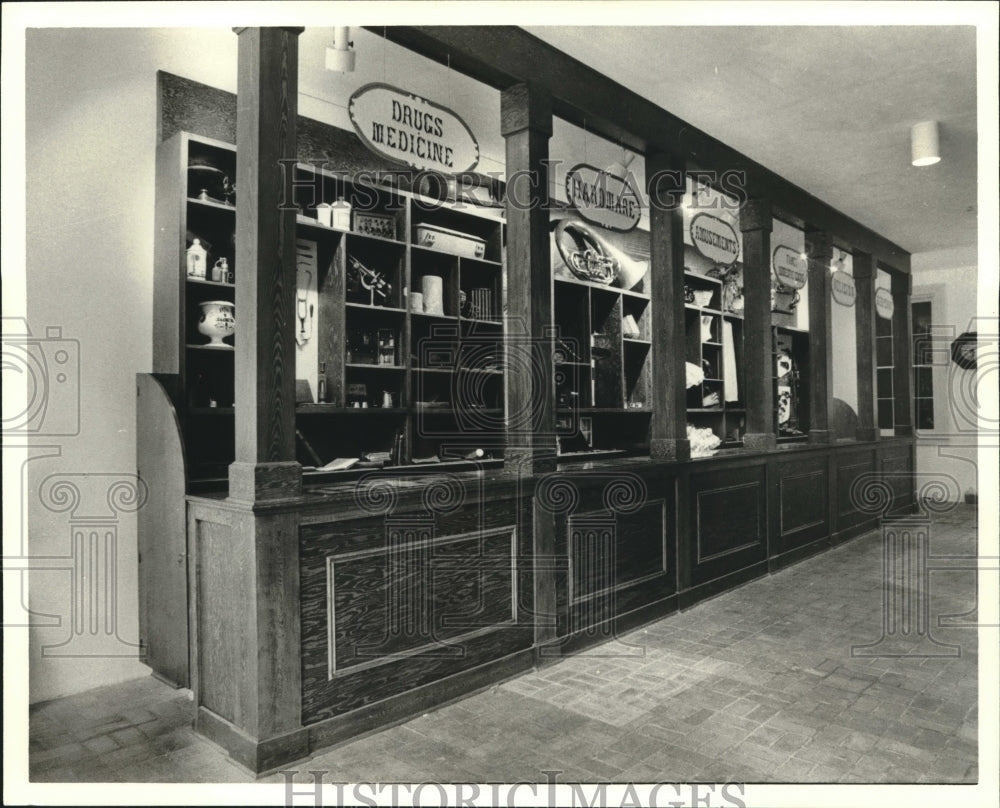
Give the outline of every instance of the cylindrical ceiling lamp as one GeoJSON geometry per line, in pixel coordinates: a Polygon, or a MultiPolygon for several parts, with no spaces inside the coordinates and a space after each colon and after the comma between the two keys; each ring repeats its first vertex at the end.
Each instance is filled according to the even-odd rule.
{"type": "Polygon", "coordinates": [[[352,49],[353,44],[350,40],[350,27],[334,27],[334,46],[326,48],[325,66],[327,70],[343,72],[353,72],[355,68],[355,53],[352,49]]]}
{"type": "Polygon", "coordinates": [[[911,153],[913,166],[928,166],[940,162],[938,121],[927,121],[915,124],[911,128],[911,153]]]}

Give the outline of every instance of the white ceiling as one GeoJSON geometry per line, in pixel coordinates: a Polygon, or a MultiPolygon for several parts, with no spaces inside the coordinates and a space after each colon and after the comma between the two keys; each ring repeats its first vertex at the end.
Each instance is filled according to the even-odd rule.
{"type": "Polygon", "coordinates": [[[969,26],[767,27],[530,27],[525,29],[734,148],[913,253],[977,244],[976,76],[975,29],[969,26]],[[919,169],[910,165],[909,126],[931,119],[940,121],[942,162],[919,169]]]}

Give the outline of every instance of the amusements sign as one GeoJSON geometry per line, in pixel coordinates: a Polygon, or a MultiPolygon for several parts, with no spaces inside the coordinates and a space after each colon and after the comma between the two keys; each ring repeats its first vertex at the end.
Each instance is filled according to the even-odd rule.
{"type": "Polygon", "coordinates": [[[842,271],[838,270],[831,276],[831,292],[833,300],[846,307],[854,307],[856,296],[856,289],[853,277],[842,271]]]}
{"type": "Polygon", "coordinates": [[[775,248],[772,257],[772,269],[776,278],[784,287],[794,289],[802,289],[807,284],[807,271],[801,253],[785,245],[780,245],[775,248]]]}
{"type": "Polygon", "coordinates": [[[880,288],[876,290],[875,299],[876,314],[884,319],[891,319],[894,312],[894,305],[892,296],[890,290],[884,288],[880,288]]]}
{"type": "Polygon", "coordinates": [[[730,266],[738,259],[740,247],[736,232],[727,222],[710,214],[700,213],[691,220],[689,231],[692,242],[698,251],[706,258],[724,267],[730,266]]]}
{"type": "Polygon", "coordinates": [[[640,203],[632,187],[622,178],[587,164],[578,164],[567,172],[565,184],[568,201],[584,219],[605,228],[622,232],[630,231],[638,225],[641,216],[640,203]]]}
{"type": "Polygon", "coordinates": [[[429,100],[382,83],[373,83],[359,88],[349,99],[349,114],[354,128],[367,147],[382,156],[420,170],[428,170],[449,174],[470,171],[477,166],[479,158],[479,145],[466,123],[454,112],[429,100]]]}

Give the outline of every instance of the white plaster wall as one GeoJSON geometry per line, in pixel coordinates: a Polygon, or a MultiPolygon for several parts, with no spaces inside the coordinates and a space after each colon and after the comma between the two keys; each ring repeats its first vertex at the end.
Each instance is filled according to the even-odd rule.
{"type": "MultiPolygon", "coordinates": [[[[80,400],[79,434],[34,440],[36,459],[27,462],[23,498],[27,517],[28,555],[55,558],[54,569],[31,573],[29,607],[38,614],[29,630],[30,699],[33,703],[148,673],[133,657],[138,636],[135,513],[109,511],[106,494],[115,476],[135,474],[135,374],[152,368],[153,223],[156,131],[156,70],[164,70],[229,91],[236,91],[237,38],[231,29],[29,29],[26,40],[26,228],[27,321],[35,336],[54,326],[79,354],[79,386],[70,392],[80,400]],[[87,515],[103,517],[101,536],[111,533],[117,548],[111,596],[119,641],[66,646],[72,613],[71,526],[87,515]],[[54,496],[46,507],[39,492],[51,475],[62,475],[82,493],[79,507],[58,511],[54,496]],[[58,656],[82,649],[83,656],[58,656]]],[[[359,67],[354,74],[334,74],[321,69],[330,29],[306,29],[300,40],[300,114],[349,128],[345,100],[361,83],[386,81],[444,103],[464,117],[481,141],[480,171],[503,170],[503,145],[499,130],[499,94],[354,28],[359,67]]]]}
{"type": "Polygon", "coordinates": [[[974,371],[963,370],[950,361],[950,340],[966,330],[978,330],[982,336],[990,337],[976,322],[978,269],[977,252],[973,246],[912,255],[913,300],[930,300],[932,305],[933,331],[938,337],[935,341],[933,378],[935,429],[917,431],[916,459],[918,473],[944,477],[954,495],[960,496],[969,488],[977,489],[977,434],[969,392],[974,386],[974,371]]]}

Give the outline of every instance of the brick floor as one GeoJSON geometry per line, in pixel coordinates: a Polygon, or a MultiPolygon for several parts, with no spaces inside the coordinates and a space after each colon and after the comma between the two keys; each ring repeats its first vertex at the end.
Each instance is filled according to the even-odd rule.
{"type": "MultiPolygon", "coordinates": [[[[977,645],[974,631],[960,625],[937,626],[936,614],[963,615],[974,608],[974,575],[970,570],[931,574],[931,611],[935,641],[960,645],[960,656],[851,656],[851,646],[874,642],[881,634],[881,537],[875,532],[643,628],[591,652],[561,660],[403,724],[315,755],[302,770],[326,770],[325,782],[545,782],[545,770],[561,772],[560,781],[915,782],[969,783],[977,780],[977,645]]],[[[250,782],[255,778],[191,729],[194,707],[187,692],[173,690],[150,677],[31,707],[29,747],[31,780],[54,782],[250,782]]],[[[974,556],[976,543],[975,510],[962,505],[934,520],[931,553],[974,556]]],[[[262,780],[285,782],[280,773],[262,780]]]]}

